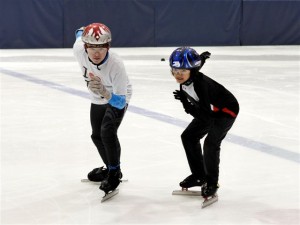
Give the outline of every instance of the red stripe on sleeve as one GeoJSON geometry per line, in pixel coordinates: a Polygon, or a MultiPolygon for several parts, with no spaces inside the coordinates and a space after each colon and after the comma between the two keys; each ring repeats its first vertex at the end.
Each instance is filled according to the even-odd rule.
{"type": "Polygon", "coordinates": [[[219,110],[219,108],[215,106],[211,105],[213,106],[213,112],[218,112],[219,110]]]}
{"type": "Polygon", "coordinates": [[[229,114],[233,117],[234,117],[234,118],[238,116],[232,111],[227,108],[223,108],[222,111],[229,114]]]}

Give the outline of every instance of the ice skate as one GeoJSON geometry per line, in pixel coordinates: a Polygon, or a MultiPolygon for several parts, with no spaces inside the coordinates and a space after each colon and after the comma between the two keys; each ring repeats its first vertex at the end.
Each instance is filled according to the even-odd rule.
{"type": "MultiPolygon", "coordinates": [[[[80,180],[82,181],[80,182],[85,183],[90,183],[97,184],[97,185],[101,184],[101,182],[97,182],[91,181],[88,179],[85,178],[80,180]]],[[[121,179],[121,182],[128,182],[128,179],[121,179]]]]}
{"type": "Polygon", "coordinates": [[[172,195],[180,195],[195,196],[202,196],[201,191],[191,190],[189,190],[184,188],[181,190],[174,190],[172,193],[172,195]]]}
{"type": "Polygon", "coordinates": [[[199,186],[201,187],[205,182],[205,180],[195,176],[195,175],[192,174],[186,178],[179,184],[182,188],[181,190],[174,190],[172,193],[172,195],[181,195],[198,196],[202,196],[201,191],[195,191],[189,190],[189,188],[199,186]]]}
{"type": "Polygon", "coordinates": [[[106,178],[101,184],[99,188],[101,190],[105,192],[105,194],[101,202],[103,202],[117,194],[118,194],[119,190],[117,189],[116,189],[122,181],[121,182],[122,174],[120,170],[110,170],[106,178]]]}
{"type": "Polygon", "coordinates": [[[88,179],[82,179],[81,182],[101,182],[106,178],[108,173],[108,169],[103,167],[102,165],[102,167],[93,169],[92,171],[88,173],[87,178],[88,179]]]}
{"type": "Polygon", "coordinates": [[[191,175],[186,178],[179,184],[182,188],[187,189],[191,187],[199,186],[201,187],[205,182],[205,180],[195,176],[195,175],[191,174],[193,175],[191,175]]]}
{"type": "Polygon", "coordinates": [[[202,188],[202,195],[204,199],[204,202],[202,204],[202,208],[204,208],[218,201],[218,198],[217,191],[219,187],[219,185],[217,184],[204,184],[202,188]]]}
{"type": "MultiPolygon", "coordinates": [[[[96,168],[91,171],[87,176],[89,178],[81,179],[81,182],[86,183],[92,183],[99,184],[107,177],[108,173],[108,169],[103,167],[99,167],[101,168],[96,168]]],[[[126,182],[129,180],[127,179],[121,179],[122,182],[126,182]]]]}
{"type": "Polygon", "coordinates": [[[104,193],[106,194],[102,197],[101,202],[102,203],[107,200],[111,198],[119,193],[119,189],[116,189],[108,193],[104,193]]]}

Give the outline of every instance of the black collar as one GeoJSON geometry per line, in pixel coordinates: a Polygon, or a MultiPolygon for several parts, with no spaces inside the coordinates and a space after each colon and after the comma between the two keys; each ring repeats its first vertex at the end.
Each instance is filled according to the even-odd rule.
{"type": "Polygon", "coordinates": [[[190,78],[183,83],[181,84],[187,86],[189,86],[192,82],[193,84],[193,80],[191,75],[190,78]]]}

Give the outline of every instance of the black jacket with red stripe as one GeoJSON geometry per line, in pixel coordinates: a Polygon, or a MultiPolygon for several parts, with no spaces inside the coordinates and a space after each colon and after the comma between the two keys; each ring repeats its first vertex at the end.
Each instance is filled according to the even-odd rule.
{"type": "MultiPolygon", "coordinates": [[[[226,117],[230,117],[234,118],[238,115],[239,111],[239,105],[237,100],[233,94],[229,91],[222,85],[205,75],[198,71],[196,72],[192,71],[190,80],[191,79],[193,83],[195,92],[199,98],[199,101],[196,101],[189,96],[184,92],[186,96],[186,101],[183,101],[184,109],[185,107],[186,112],[198,119],[203,120],[208,122],[211,118],[226,117]]],[[[180,85],[180,89],[182,92],[182,85],[180,85]]]]}

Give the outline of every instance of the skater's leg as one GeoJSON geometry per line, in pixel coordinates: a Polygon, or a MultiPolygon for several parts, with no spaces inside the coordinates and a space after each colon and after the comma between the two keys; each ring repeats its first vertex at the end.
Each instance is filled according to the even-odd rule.
{"type": "Polygon", "coordinates": [[[107,105],[101,105],[91,104],[90,115],[90,120],[92,129],[92,133],[91,138],[97,149],[104,163],[107,165],[108,163],[106,152],[102,141],[101,134],[101,127],[102,121],[104,117],[106,111],[107,105]]]}
{"type": "MultiPolygon", "coordinates": [[[[92,129],[92,133],[91,138],[93,142],[97,148],[99,154],[103,162],[104,162],[107,166],[108,162],[105,149],[101,138],[101,124],[104,117],[106,111],[107,105],[101,105],[91,104],[90,113],[90,120],[92,129]]],[[[99,167],[101,168],[96,168],[89,172],[87,176],[90,181],[100,182],[102,181],[106,178],[108,171],[109,170],[103,167],[99,167]]]]}
{"type": "Polygon", "coordinates": [[[107,164],[110,169],[119,169],[120,163],[121,148],[118,137],[117,132],[126,111],[127,106],[123,109],[118,109],[109,105],[108,105],[102,122],[101,129],[101,138],[105,149],[105,153],[107,160],[107,164]]]}
{"type": "Polygon", "coordinates": [[[213,120],[213,125],[212,125],[204,142],[204,161],[207,174],[207,179],[208,185],[212,185],[215,186],[218,184],[219,174],[220,153],[220,149],[221,143],[232,126],[235,120],[234,118],[219,118],[213,120]]]}
{"type": "Polygon", "coordinates": [[[198,120],[194,119],[188,126],[184,131],[181,136],[182,141],[186,154],[190,169],[193,175],[194,175],[200,178],[204,178],[205,177],[205,173],[203,161],[202,151],[200,141],[200,139],[204,137],[208,131],[208,126],[203,124],[198,120]]]}

